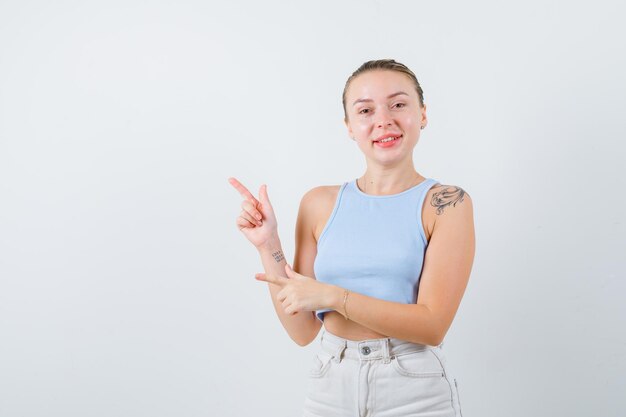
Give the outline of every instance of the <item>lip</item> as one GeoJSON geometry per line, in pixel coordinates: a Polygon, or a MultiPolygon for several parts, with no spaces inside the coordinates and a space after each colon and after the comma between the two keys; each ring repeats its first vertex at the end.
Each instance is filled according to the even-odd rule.
{"type": "Polygon", "coordinates": [[[394,140],[387,142],[373,142],[373,146],[377,148],[387,149],[388,148],[394,148],[399,145],[397,144],[403,140],[403,136],[401,135],[394,140]]]}
{"type": "Polygon", "coordinates": [[[372,141],[374,142],[381,141],[379,140],[385,139],[391,137],[399,137],[403,135],[400,133],[388,133],[381,136],[374,140],[372,141]]]}

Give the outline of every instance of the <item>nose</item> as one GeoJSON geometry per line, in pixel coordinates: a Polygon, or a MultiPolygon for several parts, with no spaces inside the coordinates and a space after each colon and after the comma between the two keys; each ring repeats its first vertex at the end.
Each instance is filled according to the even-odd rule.
{"type": "Polygon", "coordinates": [[[393,120],[390,113],[388,109],[384,108],[381,108],[377,113],[377,118],[376,123],[377,127],[381,128],[384,127],[391,125],[393,122],[393,120]]]}

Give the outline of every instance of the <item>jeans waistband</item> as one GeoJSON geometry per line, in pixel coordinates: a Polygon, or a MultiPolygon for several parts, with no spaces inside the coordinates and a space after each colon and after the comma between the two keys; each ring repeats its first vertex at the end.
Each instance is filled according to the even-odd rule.
{"type": "Polygon", "coordinates": [[[439,348],[443,346],[443,341],[439,346],[435,347],[429,345],[419,344],[391,337],[354,341],[342,338],[334,334],[323,328],[320,343],[323,350],[333,355],[333,361],[340,362],[342,358],[365,360],[383,359],[383,362],[388,363],[391,357],[435,348],[439,348]]]}

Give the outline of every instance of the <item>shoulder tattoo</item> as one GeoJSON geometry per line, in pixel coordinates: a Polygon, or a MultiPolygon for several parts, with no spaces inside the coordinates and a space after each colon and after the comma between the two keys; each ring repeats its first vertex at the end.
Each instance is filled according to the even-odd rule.
{"type": "Polygon", "coordinates": [[[437,216],[443,213],[444,208],[450,205],[454,206],[458,203],[462,202],[464,197],[466,193],[463,189],[457,186],[446,186],[440,191],[435,192],[432,196],[430,204],[435,207],[437,207],[437,216]]]}

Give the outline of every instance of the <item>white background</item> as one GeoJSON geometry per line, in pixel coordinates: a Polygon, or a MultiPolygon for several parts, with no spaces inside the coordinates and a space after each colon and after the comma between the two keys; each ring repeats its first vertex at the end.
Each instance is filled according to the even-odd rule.
{"type": "Polygon", "coordinates": [[[314,344],[301,348],[291,341],[275,315],[266,284],[253,279],[263,269],[257,253],[235,226],[242,199],[226,180],[234,175],[255,193],[265,183],[277,214],[283,248],[290,265],[293,259],[295,218],[301,196],[313,186],[337,184],[363,175],[365,160],[342,124],[341,92],[347,77],[369,59],[393,58],[413,69],[423,87],[430,122],[415,150],[415,166],[422,175],[465,188],[474,201],[477,250],[469,285],[444,347],[458,380],[464,416],[621,416],[626,405],[625,267],[624,178],[626,107],[624,6],[619,1],[430,2],[408,1],[239,2],[179,1],[125,1],[1,1],[0,11],[0,416],[299,416],[314,344]]]}

